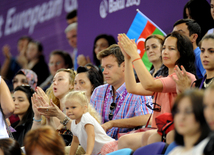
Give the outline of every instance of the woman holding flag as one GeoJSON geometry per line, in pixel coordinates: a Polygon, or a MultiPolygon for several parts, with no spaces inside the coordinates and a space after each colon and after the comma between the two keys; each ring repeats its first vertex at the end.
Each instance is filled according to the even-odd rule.
{"type": "MultiPolygon", "coordinates": [[[[154,110],[152,120],[152,127],[156,127],[155,118],[157,116],[164,113],[171,113],[171,109],[173,105],[174,100],[177,95],[176,88],[176,84],[172,77],[177,78],[174,72],[174,68],[177,66],[181,67],[184,66],[189,73],[188,73],[191,78],[192,82],[196,79],[194,75],[195,71],[194,63],[195,59],[192,44],[188,38],[178,32],[172,32],[166,36],[163,47],[162,51],[162,55],[163,63],[168,69],[168,76],[163,78],[154,79],[151,75],[146,68],[144,64],[141,60],[137,51],[137,47],[134,41],[129,39],[125,34],[119,34],[118,37],[119,42],[118,43],[125,57],[125,79],[126,87],[129,93],[141,95],[153,95],[155,96],[154,100],[156,101],[154,109],[160,108],[159,112],[154,110]],[[134,76],[132,64],[134,66],[140,81],[140,83],[136,83],[134,76]]],[[[119,140],[118,145],[118,149],[128,147],[134,150],[141,144],[141,141],[136,141],[135,134],[122,136],[119,140]]],[[[147,131],[143,133],[137,133],[136,136],[143,136],[143,146],[157,141],[161,141],[161,136],[157,134],[157,129],[147,131]]]]}

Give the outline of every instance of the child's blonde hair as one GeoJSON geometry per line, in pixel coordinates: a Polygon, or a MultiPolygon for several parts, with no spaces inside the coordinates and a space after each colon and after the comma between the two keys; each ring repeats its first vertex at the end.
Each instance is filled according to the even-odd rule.
{"type": "Polygon", "coordinates": [[[65,102],[69,100],[72,100],[77,99],[81,105],[82,106],[87,106],[87,110],[90,114],[91,115],[96,119],[98,123],[101,123],[101,119],[100,116],[92,105],[91,106],[86,96],[84,91],[71,91],[73,92],[68,92],[65,96],[63,100],[63,102],[65,102]]]}

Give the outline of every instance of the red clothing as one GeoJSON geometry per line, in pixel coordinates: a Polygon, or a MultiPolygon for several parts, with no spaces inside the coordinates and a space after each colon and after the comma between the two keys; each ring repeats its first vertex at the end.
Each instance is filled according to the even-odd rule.
{"type": "MultiPolygon", "coordinates": [[[[177,78],[176,74],[174,73],[168,76],[163,78],[159,78],[159,81],[160,79],[163,85],[163,89],[162,92],[158,92],[154,93],[154,97],[153,101],[154,103],[156,98],[156,103],[160,105],[161,107],[161,111],[159,112],[155,111],[153,112],[152,123],[152,127],[156,127],[155,117],[163,113],[171,113],[171,110],[174,103],[174,99],[175,99],[177,95],[176,88],[176,84],[172,78],[172,75],[175,78],[177,78]]],[[[189,74],[193,83],[196,79],[194,74],[188,73],[188,76],[189,74]]]]}

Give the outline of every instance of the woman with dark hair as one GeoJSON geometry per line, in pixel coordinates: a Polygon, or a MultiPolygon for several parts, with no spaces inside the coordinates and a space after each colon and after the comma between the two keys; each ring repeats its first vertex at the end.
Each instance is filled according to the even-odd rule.
{"type": "MultiPolygon", "coordinates": [[[[173,80],[173,77],[177,78],[174,72],[174,68],[177,66],[186,66],[189,73],[188,74],[191,78],[192,82],[196,80],[195,75],[195,64],[194,66],[195,58],[192,43],[187,37],[180,33],[175,31],[167,35],[165,38],[162,50],[162,57],[163,63],[168,69],[168,77],[158,78],[154,79],[146,68],[139,55],[137,51],[137,47],[134,41],[129,39],[125,34],[118,34],[119,45],[125,57],[125,80],[127,91],[130,93],[147,96],[154,95],[154,105],[150,105],[153,107],[152,127],[156,127],[155,117],[159,116],[160,114],[167,113],[171,113],[171,109],[173,105],[174,100],[177,95],[176,88],[176,84],[173,80]],[[140,83],[136,83],[133,71],[133,64],[140,81],[140,83]]],[[[142,146],[158,141],[161,141],[161,135],[158,134],[156,129],[141,133],[137,133],[136,136],[131,135],[127,135],[123,136],[119,139],[118,145],[118,149],[130,147],[134,150],[141,146],[141,141],[143,140],[142,146]],[[143,134],[143,138],[138,137],[142,137],[143,134]]]]}
{"type": "Polygon", "coordinates": [[[22,155],[22,151],[21,151],[19,143],[15,140],[11,138],[6,138],[8,139],[0,139],[0,154],[3,155],[22,155]]]}
{"type": "Polygon", "coordinates": [[[17,131],[12,133],[14,137],[15,141],[16,139],[20,145],[21,146],[23,146],[23,142],[25,134],[30,130],[33,122],[34,111],[33,113],[31,98],[34,92],[34,90],[29,86],[17,86],[14,91],[13,98],[15,106],[15,109],[14,114],[18,115],[19,119],[20,120],[10,125],[17,131]]]}
{"type": "Polygon", "coordinates": [[[49,58],[49,63],[48,63],[50,74],[49,76],[40,86],[44,91],[51,85],[53,78],[57,71],[58,70],[62,68],[66,68],[64,69],[71,68],[69,69],[73,68],[73,63],[71,58],[69,54],[61,50],[56,50],[52,52],[51,51],[49,58]]]}
{"type": "Polygon", "coordinates": [[[93,52],[93,58],[96,66],[100,66],[100,60],[97,59],[97,54],[101,51],[107,48],[113,44],[116,44],[116,42],[115,38],[111,35],[103,34],[101,34],[97,36],[94,41],[93,52]]]}
{"type": "Polygon", "coordinates": [[[200,55],[202,64],[204,68],[206,71],[206,73],[204,77],[200,79],[198,79],[192,83],[189,76],[186,73],[185,68],[182,69],[182,73],[181,70],[178,68],[176,68],[175,72],[176,72],[178,79],[174,79],[177,85],[176,84],[177,90],[178,92],[182,92],[191,87],[192,86],[194,86],[200,89],[205,89],[213,83],[214,77],[214,51],[213,53],[214,45],[214,34],[208,34],[203,37],[199,44],[201,51],[200,55]]]}
{"type": "MultiPolygon", "coordinates": [[[[110,45],[115,44],[116,44],[116,42],[115,38],[111,35],[103,34],[101,34],[97,36],[94,41],[93,48],[93,60],[95,64],[95,65],[99,67],[100,65],[100,60],[97,59],[97,54],[101,51],[109,47],[110,45]]],[[[83,55],[79,55],[78,58],[78,62],[79,66],[84,66],[88,63],[90,63],[90,59],[88,58],[86,59],[83,55]]]]}
{"type": "Polygon", "coordinates": [[[198,39],[201,39],[208,31],[210,29],[214,27],[214,20],[212,18],[210,11],[210,4],[206,1],[208,0],[189,0],[184,7],[183,12],[183,18],[185,19],[187,18],[195,20],[200,26],[201,28],[201,37],[198,39]]]}
{"type": "Polygon", "coordinates": [[[49,76],[49,70],[47,65],[45,61],[45,59],[43,53],[43,47],[41,43],[37,41],[30,41],[27,47],[26,56],[26,60],[24,65],[23,66],[24,69],[29,69],[33,71],[37,74],[38,78],[38,83],[36,84],[40,85],[43,81],[44,83],[45,79],[49,76]]]}
{"type": "MultiPolygon", "coordinates": [[[[36,90],[37,84],[38,79],[36,73],[31,70],[27,69],[22,69],[18,71],[15,75],[12,81],[13,85],[13,89],[14,89],[18,86],[25,85],[30,85],[32,89],[36,90]]],[[[9,117],[9,118],[11,124],[19,120],[19,117],[17,115],[13,115],[9,117]]]]}
{"type": "Polygon", "coordinates": [[[74,86],[74,90],[79,90],[86,91],[86,95],[88,99],[89,102],[94,89],[99,86],[103,84],[103,76],[100,75],[99,72],[100,69],[96,69],[96,68],[91,66],[91,68],[89,69],[85,67],[81,67],[80,65],[77,70],[77,75],[75,77],[74,86]]]}
{"type": "Polygon", "coordinates": [[[203,150],[209,139],[207,138],[210,132],[209,126],[207,124],[203,114],[203,92],[197,89],[192,89],[194,90],[188,90],[183,93],[179,94],[174,103],[174,105],[172,109],[172,114],[174,119],[175,131],[175,141],[178,146],[173,149],[169,154],[169,155],[173,155],[188,154],[201,155],[203,154],[203,150]]]}

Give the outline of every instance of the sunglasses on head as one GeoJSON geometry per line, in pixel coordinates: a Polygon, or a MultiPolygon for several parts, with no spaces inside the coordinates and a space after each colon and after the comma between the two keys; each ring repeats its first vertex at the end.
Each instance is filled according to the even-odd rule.
{"type": "Polygon", "coordinates": [[[160,112],[161,110],[161,106],[160,105],[156,103],[152,103],[155,107],[156,108],[150,107],[152,106],[148,103],[145,105],[150,109],[154,111],[160,112]]]}

